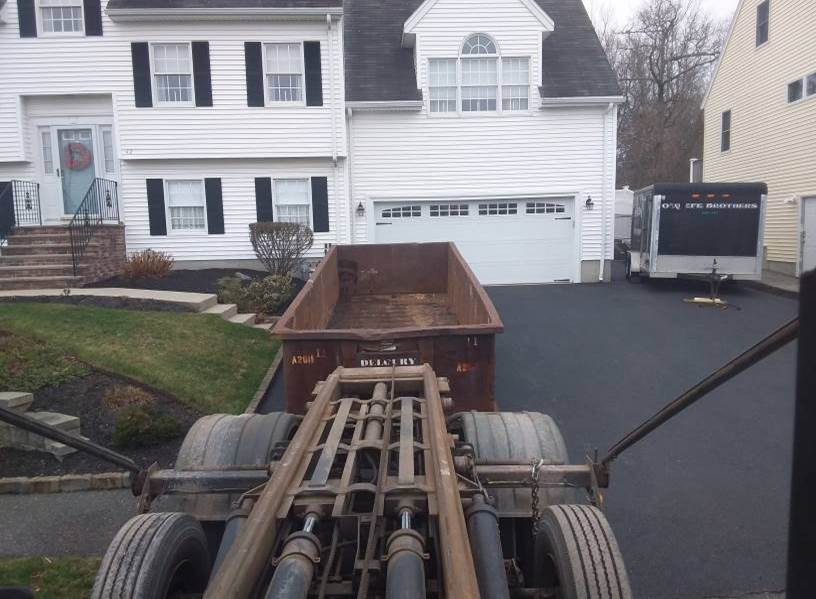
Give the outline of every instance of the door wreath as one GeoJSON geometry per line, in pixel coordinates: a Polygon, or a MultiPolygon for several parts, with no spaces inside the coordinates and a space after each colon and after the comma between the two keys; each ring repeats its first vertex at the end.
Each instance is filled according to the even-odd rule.
{"type": "Polygon", "coordinates": [[[90,166],[92,159],[92,155],[89,149],[83,143],[77,142],[71,142],[66,145],[64,151],[64,161],[65,167],[71,170],[81,171],[86,169],[90,166]]]}

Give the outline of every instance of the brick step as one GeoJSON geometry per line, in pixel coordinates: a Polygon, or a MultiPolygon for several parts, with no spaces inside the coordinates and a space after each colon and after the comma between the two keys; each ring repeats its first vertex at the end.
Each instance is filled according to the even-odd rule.
{"type": "MultiPolygon", "coordinates": [[[[7,256],[32,255],[70,254],[71,250],[70,243],[60,244],[53,244],[41,245],[37,244],[33,245],[23,245],[19,244],[13,245],[9,245],[2,249],[2,255],[7,256]]],[[[100,244],[92,241],[87,245],[83,255],[93,255],[93,250],[99,248],[100,244]]]]}
{"type": "Polygon", "coordinates": [[[73,276],[73,267],[71,263],[64,264],[39,265],[7,266],[0,263],[0,278],[14,278],[29,277],[52,276],[73,276]]]}
{"type": "Polygon", "coordinates": [[[17,227],[12,231],[12,235],[17,236],[26,236],[44,234],[68,234],[68,227],[64,225],[44,225],[46,226],[26,227],[17,227]]]}
{"type": "Polygon", "coordinates": [[[64,264],[72,262],[72,256],[70,252],[67,253],[39,254],[7,255],[0,253],[0,266],[30,266],[41,265],[64,264]]]}
{"type": "Polygon", "coordinates": [[[0,290],[46,289],[59,289],[69,287],[78,287],[82,281],[82,277],[64,276],[42,276],[40,277],[21,277],[17,278],[5,277],[0,277],[0,290]]]}
{"type": "Polygon", "coordinates": [[[70,243],[70,235],[66,232],[63,233],[33,234],[18,235],[14,234],[8,237],[7,240],[9,246],[24,245],[38,245],[61,244],[70,243]]]}

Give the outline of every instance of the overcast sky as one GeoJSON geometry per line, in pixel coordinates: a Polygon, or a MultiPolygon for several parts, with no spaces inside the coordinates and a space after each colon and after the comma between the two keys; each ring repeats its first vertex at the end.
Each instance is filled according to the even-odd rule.
{"type": "MultiPolygon", "coordinates": [[[[593,11],[597,12],[612,7],[612,12],[617,25],[625,24],[637,10],[644,0],[583,0],[590,15],[593,15],[593,11]]],[[[723,19],[730,23],[730,20],[735,10],[739,0],[699,0],[702,8],[718,19],[723,19]]]]}

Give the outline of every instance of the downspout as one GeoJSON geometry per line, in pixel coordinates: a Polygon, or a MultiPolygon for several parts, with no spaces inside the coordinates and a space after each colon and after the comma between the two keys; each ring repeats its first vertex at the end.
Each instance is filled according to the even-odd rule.
{"type": "Polygon", "coordinates": [[[333,174],[333,188],[335,196],[335,200],[339,193],[337,176],[338,160],[336,125],[336,117],[335,113],[337,109],[335,96],[334,65],[334,47],[333,24],[331,13],[326,15],[329,58],[329,85],[330,117],[331,125],[333,174]]]}
{"type": "MultiPolygon", "coordinates": [[[[603,115],[603,157],[602,176],[603,180],[602,185],[601,225],[602,237],[601,254],[599,264],[599,283],[604,281],[607,239],[607,230],[606,207],[609,202],[607,195],[608,148],[607,147],[607,124],[608,118],[615,106],[614,102],[610,102],[603,115]]],[[[610,143],[612,140],[612,132],[610,132],[610,143]]]]}
{"type": "Polygon", "coordinates": [[[353,129],[352,131],[353,112],[353,108],[346,108],[346,124],[347,146],[347,181],[346,183],[348,191],[349,228],[349,244],[355,244],[355,231],[356,227],[355,218],[353,183],[353,129]]]}

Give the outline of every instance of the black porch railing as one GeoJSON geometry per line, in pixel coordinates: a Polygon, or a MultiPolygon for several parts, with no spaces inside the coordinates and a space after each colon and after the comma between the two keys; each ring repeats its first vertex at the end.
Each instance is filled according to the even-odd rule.
{"type": "Polygon", "coordinates": [[[0,182],[0,242],[4,241],[15,227],[30,225],[42,225],[42,220],[39,193],[39,184],[35,182],[22,180],[13,180],[4,184],[0,182]]]}
{"type": "Polygon", "coordinates": [[[100,227],[105,223],[119,223],[118,185],[116,181],[100,178],[96,178],[91,184],[79,207],[68,225],[70,240],[74,276],[78,276],[80,261],[88,245],[100,227]]]}

